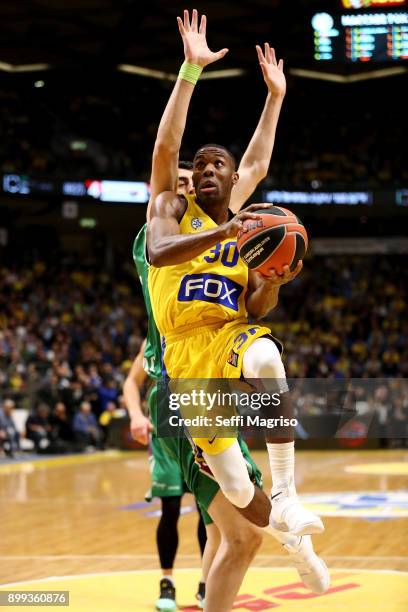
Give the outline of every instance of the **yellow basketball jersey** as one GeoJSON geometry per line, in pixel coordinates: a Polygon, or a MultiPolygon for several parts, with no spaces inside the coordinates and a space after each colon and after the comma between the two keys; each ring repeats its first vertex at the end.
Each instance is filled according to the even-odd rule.
{"type": "MultiPolygon", "coordinates": [[[[238,319],[246,319],[248,315],[245,304],[245,297],[248,281],[248,269],[239,256],[236,238],[228,238],[185,263],[157,268],[151,265],[149,269],[149,292],[155,321],[162,337],[190,325],[194,327],[219,322],[228,322],[238,319]]],[[[185,196],[188,203],[186,211],[180,223],[180,233],[195,233],[216,228],[217,224],[203,211],[197,203],[194,196],[185,196]]]]}

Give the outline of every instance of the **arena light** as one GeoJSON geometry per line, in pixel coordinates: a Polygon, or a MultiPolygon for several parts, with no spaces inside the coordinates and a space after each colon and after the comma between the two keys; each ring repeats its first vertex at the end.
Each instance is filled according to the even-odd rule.
{"type": "Polygon", "coordinates": [[[11,73],[33,72],[45,70],[48,70],[51,66],[47,63],[27,64],[13,65],[9,63],[0,61],[0,70],[11,73]]]}
{"type": "Polygon", "coordinates": [[[290,74],[300,77],[305,78],[329,81],[343,83],[347,81],[345,76],[333,73],[322,72],[318,71],[303,69],[291,68],[293,69],[289,69],[290,74]]]}
{"type": "Polygon", "coordinates": [[[163,80],[176,81],[178,76],[175,74],[143,67],[130,64],[121,64],[117,67],[119,71],[127,73],[132,74],[163,80]]]}
{"type": "Polygon", "coordinates": [[[402,67],[397,67],[387,68],[376,70],[366,73],[361,73],[354,75],[349,76],[348,82],[354,82],[373,79],[384,78],[401,74],[408,73],[408,68],[400,66],[402,67]]]}
{"type": "Polygon", "coordinates": [[[292,75],[304,78],[315,79],[348,84],[360,81],[369,80],[379,78],[384,78],[406,73],[408,72],[408,68],[400,66],[401,67],[393,67],[370,71],[352,75],[340,75],[335,73],[331,73],[312,70],[292,68],[289,71],[292,75]]]}

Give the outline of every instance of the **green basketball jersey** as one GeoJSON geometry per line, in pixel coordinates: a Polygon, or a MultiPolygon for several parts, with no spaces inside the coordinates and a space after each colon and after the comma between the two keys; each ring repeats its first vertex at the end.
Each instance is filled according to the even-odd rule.
{"type": "Polygon", "coordinates": [[[134,240],[133,249],[133,257],[139,277],[142,288],[148,319],[148,330],[144,355],[144,369],[149,376],[154,379],[159,379],[161,376],[161,342],[160,335],[154,321],[148,289],[148,271],[149,265],[146,256],[146,236],[147,224],[144,224],[134,240]]]}

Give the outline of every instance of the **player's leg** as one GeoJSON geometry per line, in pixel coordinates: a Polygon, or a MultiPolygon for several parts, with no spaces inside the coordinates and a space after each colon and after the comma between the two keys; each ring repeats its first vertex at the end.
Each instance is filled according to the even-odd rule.
{"type": "Polygon", "coordinates": [[[161,516],[157,526],[156,539],[158,553],[162,575],[159,585],[159,594],[156,604],[156,610],[176,610],[176,592],[173,574],[173,568],[178,546],[178,522],[180,514],[181,498],[184,492],[184,480],[177,462],[168,454],[162,444],[162,440],[153,433],[150,445],[151,455],[149,460],[152,480],[151,490],[146,498],[159,497],[161,501],[161,516]]]}
{"type": "Polygon", "coordinates": [[[178,521],[180,516],[181,500],[181,496],[161,497],[162,513],[157,528],[156,537],[159,556],[163,577],[171,577],[173,573],[173,566],[177,551],[179,539],[178,536],[178,521]]]}
{"type": "MultiPolygon", "coordinates": [[[[275,428],[272,433],[266,434],[266,438],[273,485],[271,494],[272,504],[271,523],[280,528],[285,525],[288,530],[297,535],[321,533],[324,529],[321,519],[304,508],[297,499],[294,474],[294,428],[286,428],[281,431],[275,428]]],[[[246,350],[243,357],[242,368],[243,375],[247,379],[275,379],[280,395],[279,415],[272,415],[291,419],[294,415],[293,408],[287,384],[285,371],[278,348],[271,338],[262,337],[255,340],[246,350]]]]}
{"type": "Polygon", "coordinates": [[[314,552],[310,536],[300,537],[290,533],[279,531],[270,525],[271,503],[269,499],[257,485],[256,487],[250,477],[259,485],[261,484],[260,473],[253,461],[248,449],[244,443],[235,441],[228,449],[216,455],[203,454],[206,463],[215,478],[225,496],[237,509],[244,517],[256,525],[263,526],[265,532],[273,537],[281,544],[289,554],[292,564],[297,570],[301,579],[307,587],[316,593],[324,593],[329,586],[329,575],[326,565],[314,552]]]}
{"type": "Polygon", "coordinates": [[[199,516],[199,520],[197,526],[197,538],[201,554],[201,556],[203,556],[205,550],[207,538],[207,533],[206,528],[200,507],[199,507],[197,503],[197,508],[199,516]]]}
{"type": "Polygon", "coordinates": [[[207,452],[203,452],[203,456],[214,477],[227,500],[239,510],[242,515],[255,525],[259,527],[265,527],[269,525],[269,518],[271,511],[271,502],[261,489],[255,486],[251,480],[248,471],[248,467],[242,454],[238,441],[234,440],[226,449],[216,454],[210,454],[207,452]]]}
{"type": "Polygon", "coordinates": [[[221,541],[210,568],[207,581],[205,605],[204,610],[208,612],[229,612],[232,608],[234,601],[246,572],[262,541],[262,532],[243,517],[228,501],[219,490],[210,505],[208,510],[221,535],[221,541]]]}
{"type": "Polygon", "coordinates": [[[220,544],[220,533],[216,525],[212,522],[205,525],[207,537],[204,551],[202,559],[202,576],[196,596],[200,608],[204,607],[206,592],[206,587],[209,571],[214,559],[216,553],[220,544]]]}
{"type": "Polygon", "coordinates": [[[156,536],[157,547],[162,575],[159,587],[159,596],[156,602],[156,609],[160,611],[165,611],[176,610],[176,591],[173,576],[173,568],[178,546],[178,521],[180,514],[181,500],[181,496],[161,497],[162,512],[160,520],[157,527],[156,536]]]}
{"type": "MultiPolygon", "coordinates": [[[[196,598],[200,603],[205,601],[205,587],[207,572],[207,558],[211,556],[212,542],[208,540],[208,531],[210,531],[210,538],[212,530],[207,529],[207,525],[205,524],[204,515],[205,511],[201,509],[197,501],[196,501],[199,518],[197,529],[197,537],[202,559],[202,574],[198,584],[198,590],[197,588],[196,598]]],[[[210,517],[207,518],[211,521],[210,517]]],[[[208,525],[209,528],[212,525],[208,525]]]]}
{"type": "Polygon", "coordinates": [[[178,459],[188,486],[195,496],[203,512],[203,517],[207,527],[210,519],[214,521],[216,528],[210,526],[208,530],[208,539],[207,544],[210,548],[206,551],[204,560],[204,572],[208,574],[206,584],[206,595],[204,609],[208,612],[222,612],[230,609],[235,595],[240,585],[246,570],[261,540],[261,532],[242,517],[220,493],[220,488],[218,484],[210,474],[201,456],[197,458],[197,464],[190,442],[184,437],[178,441],[178,459]],[[219,572],[228,576],[224,581],[220,581],[219,572]],[[226,504],[228,509],[228,516],[224,508],[226,504]],[[208,599],[208,589],[210,589],[210,599],[208,599]]]}

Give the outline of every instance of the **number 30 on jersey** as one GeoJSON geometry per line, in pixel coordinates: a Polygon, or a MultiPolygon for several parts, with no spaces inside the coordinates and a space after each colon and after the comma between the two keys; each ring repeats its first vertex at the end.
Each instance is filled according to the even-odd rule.
{"type": "Polygon", "coordinates": [[[216,244],[214,248],[210,250],[210,255],[205,256],[204,259],[207,263],[214,263],[220,261],[224,266],[229,267],[235,267],[238,261],[239,255],[236,241],[230,241],[224,244],[220,243],[216,244]]]}

